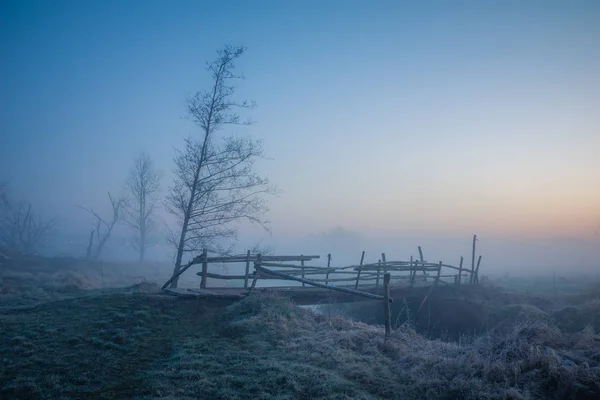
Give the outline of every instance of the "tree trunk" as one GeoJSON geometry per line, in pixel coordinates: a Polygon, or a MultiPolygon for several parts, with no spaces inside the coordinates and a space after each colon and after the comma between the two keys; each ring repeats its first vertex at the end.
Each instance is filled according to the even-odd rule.
{"type": "MultiPolygon", "coordinates": [[[[189,220],[187,214],[183,221],[182,229],[178,246],[177,251],[177,255],[173,275],[178,274],[181,268],[182,259],[185,245],[185,238],[188,226],[189,220]]],[[[175,289],[178,285],[178,281],[179,277],[176,277],[171,283],[170,288],[175,289]]]]}
{"type": "Polygon", "coordinates": [[[86,258],[90,258],[92,253],[93,243],[94,232],[97,230],[93,229],[90,234],[88,246],[86,252],[86,258]]]}
{"type": "MultiPolygon", "coordinates": [[[[178,274],[181,268],[182,259],[185,246],[185,240],[193,209],[194,201],[195,196],[198,190],[198,183],[200,178],[200,174],[205,160],[209,136],[211,130],[213,114],[216,100],[218,85],[218,78],[213,87],[213,91],[210,108],[208,115],[206,128],[205,128],[200,160],[196,169],[190,195],[190,197],[186,211],[184,215],[184,220],[182,225],[182,229],[178,246],[175,266],[174,271],[174,276],[178,274]]],[[[170,288],[177,288],[179,276],[172,281],[170,288]]]]}
{"type": "Polygon", "coordinates": [[[144,261],[145,248],[146,244],[146,212],[145,195],[145,191],[142,196],[140,207],[140,213],[139,218],[140,222],[139,227],[140,225],[140,240],[139,257],[139,261],[142,262],[144,261]]]}
{"type": "Polygon", "coordinates": [[[141,235],[143,236],[140,239],[140,240],[139,259],[140,263],[144,261],[145,251],[145,235],[141,235]]]}
{"type": "Polygon", "coordinates": [[[94,258],[99,258],[102,251],[110,235],[110,230],[112,230],[112,226],[108,232],[103,236],[95,252],[94,258]]]}
{"type": "MultiPolygon", "coordinates": [[[[201,157],[200,162],[195,174],[194,184],[193,184],[187,208],[184,217],[180,238],[179,244],[178,244],[176,261],[173,274],[174,276],[178,274],[181,268],[182,263],[182,259],[185,247],[185,240],[188,228],[189,223],[193,209],[193,200],[195,196],[197,189],[197,185],[200,174],[201,166],[204,157],[201,157]]],[[[172,282],[170,287],[174,289],[178,287],[178,281],[179,277],[176,277],[172,282]]],[[[205,138],[205,145],[206,143],[206,136],[205,138]]]]}

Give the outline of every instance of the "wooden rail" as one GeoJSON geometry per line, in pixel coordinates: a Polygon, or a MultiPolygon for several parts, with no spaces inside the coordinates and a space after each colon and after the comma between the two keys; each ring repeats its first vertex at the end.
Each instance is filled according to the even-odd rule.
{"type": "Polygon", "coordinates": [[[385,276],[389,275],[389,284],[396,282],[404,282],[403,284],[413,286],[419,281],[428,282],[430,279],[435,287],[441,283],[458,285],[479,283],[478,276],[482,259],[481,255],[476,259],[476,246],[477,239],[476,234],[473,238],[471,268],[463,266],[464,257],[460,257],[459,266],[440,262],[434,263],[425,261],[422,248],[418,245],[418,259],[411,256],[409,261],[389,261],[383,252],[377,262],[365,263],[365,251],[361,253],[359,264],[340,267],[331,267],[332,254],[327,254],[327,267],[310,265],[309,262],[320,259],[320,255],[280,255],[264,256],[247,251],[244,255],[209,257],[206,250],[183,266],[180,271],[165,283],[163,290],[175,279],[194,265],[201,265],[201,269],[197,274],[200,278],[200,288],[207,289],[208,279],[228,281],[243,281],[243,288],[249,289],[249,282],[252,282],[250,290],[256,286],[258,280],[286,280],[298,282],[304,287],[310,282],[316,284],[321,284],[330,290],[330,283],[345,284],[357,291],[362,286],[371,286],[375,283],[376,293],[380,290],[380,283],[382,279],[385,287],[385,276]],[[245,270],[240,274],[221,274],[213,271],[209,272],[211,264],[245,263],[245,270]],[[251,271],[250,264],[268,269],[270,273],[251,271]]]}
{"type": "MultiPolygon", "coordinates": [[[[218,288],[207,289],[208,279],[230,281],[234,280],[243,281],[243,287],[237,290],[248,291],[245,295],[240,292],[238,299],[248,296],[255,290],[258,280],[280,280],[298,282],[301,286],[292,288],[303,292],[312,290],[309,286],[377,300],[383,300],[386,338],[391,332],[391,311],[390,304],[393,300],[390,296],[390,288],[395,281],[407,288],[417,284],[417,280],[425,282],[432,279],[429,290],[419,308],[421,309],[435,288],[441,283],[458,285],[479,283],[478,277],[482,258],[480,254],[476,261],[476,249],[477,235],[473,239],[471,255],[471,268],[464,266],[464,257],[460,256],[459,267],[441,262],[434,263],[425,261],[421,246],[418,246],[418,258],[411,256],[409,261],[388,261],[385,253],[381,253],[381,258],[372,263],[365,263],[365,251],[362,252],[359,264],[340,267],[331,267],[332,255],[327,254],[327,267],[310,265],[306,263],[321,258],[317,255],[277,256],[264,256],[260,254],[253,254],[249,251],[242,255],[230,256],[208,257],[207,249],[186,264],[163,285],[164,291],[170,283],[194,265],[201,264],[201,271],[196,273],[200,278],[200,292],[205,297],[223,296],[229,298],[233,295],[219,294],[218,288]],[[244,263],[245,267],[243,274],[232,275],[209,272],[210,264],[244,263]],[[383,295],[379,294],[381,280],[383,284],[383,295]],[[375,289],[374,294],[365,290],[373,290],[373,282],[375,289]],[[254,271],[250,270],[251,262],[254,266],[254,271]],[[416,277],[420,271],[422,277],[416,277]],[[450,272],[442,274],[442,270],[450,272]],[[360,291],[361,286],[366,289],[360,291]]],[[[273,290],[292,289],[288,286],[268,287],[273,290]]]]}

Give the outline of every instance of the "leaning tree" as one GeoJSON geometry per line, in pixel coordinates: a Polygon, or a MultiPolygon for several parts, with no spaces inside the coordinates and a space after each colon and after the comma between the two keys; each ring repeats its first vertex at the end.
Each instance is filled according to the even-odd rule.
{"type": "MultiPolygon", "coordinates": [[[[184,254],[205,248],[212,252],[223,253],[222,241],[236,238],[237,231],[236,223],[247,220],[268,230],[269,222],[262,217],[268,210],[264,194],[275,194],[276,190],[267,179],[254,172],[254,164],[257,159],[265,158],[261,141],[233,136],[219,137],[216,133],[226,125],[249,125],[251,121],[242,121],[236,110],[253,108],[256,104],[246,101],[238,102],[233,99],[235,88],[232,82],[243,77],[234,73],[236,61],[244,54],[246,48],[227,46],[217,52],[218,56],[214,61],[207,63],[207,70],[211,73],[212,83],[208,90],[197,92],[186,101],[187,114],[198,127],[200,135],[187,138],[183,149],[176,154],[174,172],[175,180],[166,201],[167,210],[176,217],[179,223],[177,233],[170,232],[170,241],[176,249],[174,276],[180,271],[184,254]]],[[[177,288],[178,278],[171,282],[171,288],[177,288]]]]}

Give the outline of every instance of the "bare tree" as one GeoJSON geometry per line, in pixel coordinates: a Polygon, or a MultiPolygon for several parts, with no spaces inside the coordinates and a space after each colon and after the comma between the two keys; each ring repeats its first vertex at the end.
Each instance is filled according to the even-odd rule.
{"type": "Polygon", "coordinates": [[[104,219],[91,208],[80,207],[89,212],[94,216],[94,227],[90,233],[88,245],[86,253],[86,257],[95,259],[99,257],[107,242],[115,226],[123,217],[123,210],[126,204],[127,198],[123,196],[116,198],[112,196],[109,191],[108,195],[112,208],[112,219],[108,221],[104,219]],[[94,250],[94,241],[95,237],[98,244],[94,250]]]}
{"type": "MultiPolygon", "coordinates": [[[[227,47],[218,51],[218,57],[206,66],[212,77],[212,87],[207,92],[198,92],[187,101],[187,112],[202,132],[201,140],[185,139],[185,149],[175,156],[175,181],[166,202],[167,210],[178,218],[180,225],[179,235],[171,234],[169,239],[177,249],[175,262],[174,275],[180,270],[184,253],[206,248],[212,252],[224,252],[220,245],[223,239],[235,239],[237,230],[233,223],[244,220],[256,223],[267,229],[268,221],[261,219],[267,210],[266,201],[261,195],[275,193],[275,188],[264,178],[253,172],[253,165],[256,159],[264,158],[261,142],[243,138],[227,137],[217,141],[214,134],[226,125],[245,125],[251,122],[242,122],[235,110],[255,107],[253,103],[243,102],[239,103],[232,100],[235,87],[231,85],[231,81],[242,77],[234,75],[235,63],[244,53],[245,47],[227,47]]],[[[170,287],[177,288],[178,279],[174,279],[170,287]]]]}
{"type": "Polygon", "coordinates": [[[6,190],[6,184],[7,183],[4,182],[0,183],[0,207],[2,207],[7,203],[6,190]]]}
{"type": "Polygon", "coordinates": [[[135,230],[137,238],[134,242],[134,248],[138,252],[140,262],[144,260],[145,252],[146,248],[149,247],[148,236],[154,227],[153,214],[156,208],[157,200],[157,196],[160,189],[160,184],[161,174],[155,170],[154,164],[150,156],[145,152],[141,152],[135,160],[127,183],[127,187],[131,200],[124,208],[124,220],[129,226],[135,230]]]}
{"type": "Polygon", "coordinates": [[[40,216],[32,209],[32,205],[23,201],[17,202],[11,201],[8,197],[6,193],[5,185],[0,185],[0,246],[10,251],[27,254],[35,254],[44,244],[55,229],[56,225],[56,219],[45,219],[40,216]]]}

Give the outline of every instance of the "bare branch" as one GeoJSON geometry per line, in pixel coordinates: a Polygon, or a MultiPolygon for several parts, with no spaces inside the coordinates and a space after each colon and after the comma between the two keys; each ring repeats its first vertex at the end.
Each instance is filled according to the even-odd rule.
{"type": "Polygon", "coordinates": [[[30,203],[20,202],[14,202],[9,199],[4,185],[0,190],[0,246],[14,252],[18,252],[26,254],[35,254],[44,244],[55,230],[56,226],[56,218],[45,219],[35,213],[30,203]]]}
{"type": "MultiPolygon", "coordinates": [[[[212,77],[212,85],[209,91],[199,92],[186,100],[187,113],[200,129],[202,134],[200,140],[189,138],[184,141],[184,150],[178,151],[175,158],[174,183],[166,200],[166,210],[177,217],[181,225],[178,239],[170,232],[168,239],[177,249],[174,276],[179,271],[184,253],[198,251],[204,248],[218,252],[231,251],[234,247],[222,248],[223,239],[233,241],[238,236],[235,224],[243,220],[259,224],[267,229],[268,222],[260,218],[268,209],[263,195],[276,193],[276,189],[265,178],[253,173],[254,160],[264,158],[261,142],[229,136],[218,141],[214,134],[225,125],[245,125],[253,122],[242,120],[236,110],[254,108],[256,103],[247,101],[237,102],[231,99],[236,89],[232,82],[244,77],[234,74],[235,64],[245,51],[245,47],[227,47],[219,51],[215,60],[206,65],[212,77]]],[[[171,287],[177,287],[177,279],[173,279],[171,287]]]]}
{"type": "Polygon", "coordinates": [[[86,253],[87,257],[96,258],[98,259],[109,238],[115,225],[123,219],[123,210],[127,202],[126,196],[114,197],[109,192],[108,196],[111,203],[112,211],[112,219],[108,221],[104,219],[92,209],[81,206],[79,207],[91,213],[94,217],[94,228],[91,233],[86,253]],[[93,251],[93,244],[94,232],[96,235],[96,239],[98,240],[98,244],[93,251]],[[101,233],[102,226],[104,226],[103,233],[101,233]]]}

